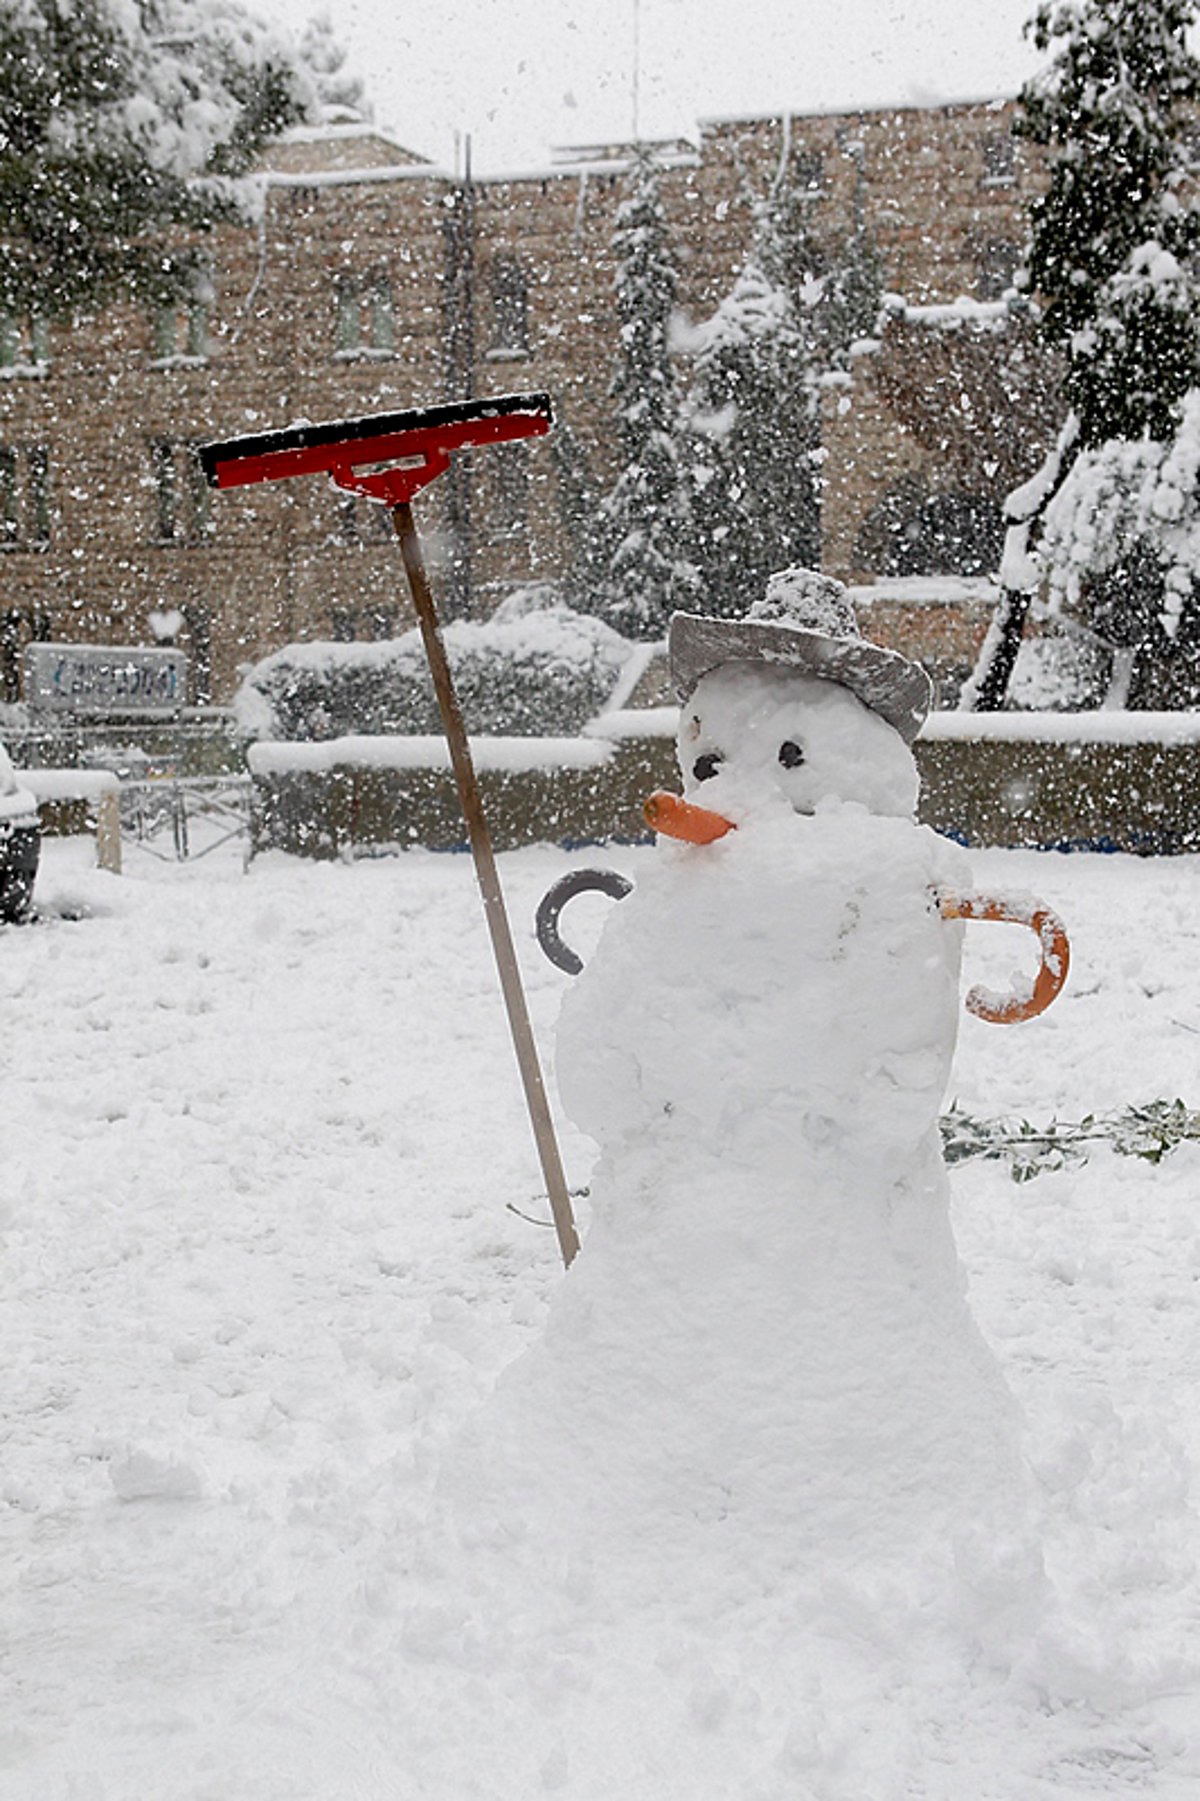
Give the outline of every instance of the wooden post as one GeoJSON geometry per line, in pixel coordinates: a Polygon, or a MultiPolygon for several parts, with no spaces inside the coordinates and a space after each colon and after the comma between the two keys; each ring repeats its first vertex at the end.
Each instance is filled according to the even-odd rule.
{"type": "Polygon", "coordinates": [[[119,788],[115,785],[100,792],[96,800],[96,844],[97,866],[110,873],[121,874],[122,866],[119,788]]]}
{"type": "Polygon", "coordinates": [[[454,685],[410,504],[407,500],[391,508],[443,722],[480,890],[528,1109],[564,1265],[569,1267],[580,1246],[527,1008],[508,919],[465,726],[454,685]]]}

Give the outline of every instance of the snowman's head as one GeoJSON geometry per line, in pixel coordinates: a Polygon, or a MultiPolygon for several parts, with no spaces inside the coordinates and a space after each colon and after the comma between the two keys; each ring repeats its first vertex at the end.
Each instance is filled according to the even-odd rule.
{"type": "Polygon", "coordinates": [[[735,660],[722,664],[702,676],[682,706],[677,750],[687,798],[739,824],[763,810],[785,804],[797,813],[812,814],[854,804],[875,815],[910,817],[915,811],[920,783],[913,755],[900,733],[842,684],[771,663],[735,660]]]}

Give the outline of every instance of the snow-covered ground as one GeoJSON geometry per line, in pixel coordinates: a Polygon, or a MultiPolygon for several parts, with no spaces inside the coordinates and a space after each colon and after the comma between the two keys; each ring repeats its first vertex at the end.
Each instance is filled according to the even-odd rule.
{"type": "MultiPolygon", "coordinates": [[[[1027,1417],[1051,1595],[1033,1641],[1001,1668],[969,1667],[849,1602],[837,1644],[786,1626],[768,1594],[734,1604],[717,1632],[697,1562],[694,1607],[614,1610],[599,1593],[508,1594],[510,1618],[495,1619],[496,1571],[442,1529],[438,1480],[445,1450],[508,1363],[536,1336],[562,1273],[524,1116],[469,861],[420,853],[344,866],[263,857],[244,874],[234,848],[182,867],[130,850],[125,877],[97,873],[84,841],[47,843],[36,925],[0,930],[1,1538],[5,1593],[0,1640],[0,1792],[7,1801],[510,1801],[551,1793],[588,1801],[1065,1801],[1110,1794],[1190,1801],[1200,1792],[1200,1590],[1195,1565],[1200,1412],[1200,1146],[1186,1143],[1157,1165],[1098,1147],[1085,1165],[1014,1185],[999,1162],[954,1169],[954,1222],[977,1316],[1027,1417]]],[[[1177,1095],[1194,1104],[1200,1060],[1200,860],[974,854],[979,883],[1035,891],[1067,918],[1075,957],[1069,988],[1042,1020],[1008,1029],[963,1017],[950,1097],[971,1114],[1051,1120],[1177,1095]]],[[[637,877],[650,849],[567,854],[547,847],[500,859],[546,1064],[564,978],[536,951],[530,922],[538,896],[570,864],[606,863],[637,877]]],[[[1030,953],[1017,927],[969,927],[965,974],[997,988],[1030,953]]],[[[609,901],[574,902],[569,933],[586,955],[609,901]]],[[[573,1186],[587,1183],[594,1148],[563,1122],[564,1157],[573,1186]]],[[[524,1522],[536,1544],[540,1491],[532,1469],[524,1522]]]]}

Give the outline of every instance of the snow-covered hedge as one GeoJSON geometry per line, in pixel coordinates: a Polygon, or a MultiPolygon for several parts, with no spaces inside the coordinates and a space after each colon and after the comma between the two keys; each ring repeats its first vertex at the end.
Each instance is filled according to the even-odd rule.
{"type": "MultiPolygon", "coordinates": [[[[480,735],[557,736],[575,734],[609,699],[634,647],[599,619],[574,612],[550,598],[546,589],[532,589],[513,594],[487,623],[452,621],[443,634],[468,730],[480,735]]],[[[371,643],[313,643],[289,645],[250,668],[233,702],[237,724],[246,736],[262,739],[321,740],[357,735],[430,735],[440,733],[441,723],[419,630],[414,628],[396,640],[371,643]]]]}

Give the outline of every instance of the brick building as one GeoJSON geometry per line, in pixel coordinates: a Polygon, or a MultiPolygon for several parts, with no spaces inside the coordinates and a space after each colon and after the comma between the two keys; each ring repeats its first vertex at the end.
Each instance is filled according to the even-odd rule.
{"type": "MultiPolygon", "coordinates": [[[[222,229],[207,242],[212,289],[203,304],[150,319],[125,306],[65,325],[0,320],[0,699],[19,697],[21,647],[32,637],[104,642],[176,641],[191,654],[196,702],[228,698],[239,664],[293,639],[389,636],[408,622],[402,578],[385,514],[316,480],[209,495],[193,455],[197,442],[310,418],[339,417],[514,390],[548,389],[602,476],[614,473],[606,391],[616,350],[611,234],[629,160],[597,151],[531,174],[472,179],[432,168],[359,124],[293,132],[269,157],[264,214],[257,229],[222,229]]],[[[881,347],[856,357],[823,390],[821,532],[823,567],[849,580],[932,573],[940,552],[920,544],[921,521],[945,515],[970,539],[970,505],[992,506],[1009,478],[1029,473],[1049,425],[1045,371],[1002,301],[1024,237],[1024,210],[1037,175],[1010,134],[1007,103],[819,117],[708,122],[695,145],[659,146],[664,200],[682,262],[681,306],[694,318],[705,317],[726,290],[750,240],[753,208],[784,159],[811,210],[812,235],[833,254],[856,227],[870,235],[897,303],[881,347]]],[[[450,613],[484,614],[508,585],[556,573],[565,550],[552,459],[544,442],[464,457],[419,505],[450,613]]],[[[899,601],[879,608],[874,629],[914,644],[951,634],[939,654],[963,661],[977,619],[959,609],[950,622],[899,601]]]]}

